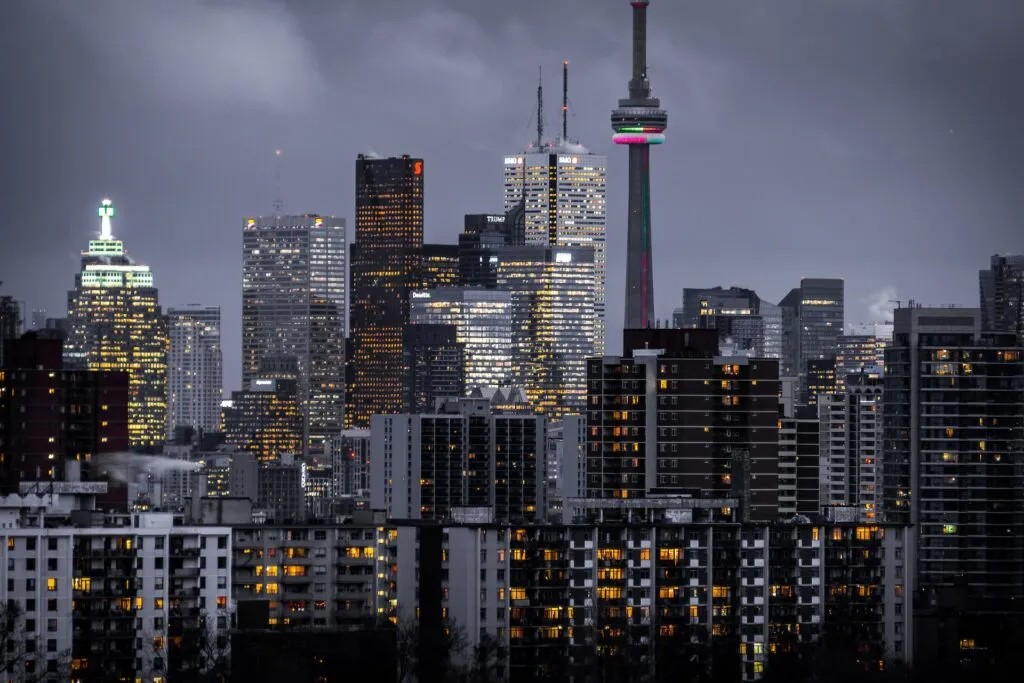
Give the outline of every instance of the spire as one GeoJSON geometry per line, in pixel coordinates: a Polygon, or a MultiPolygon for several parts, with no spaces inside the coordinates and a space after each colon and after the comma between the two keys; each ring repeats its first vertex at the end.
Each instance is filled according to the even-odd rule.
{"type": "Polygon", "coordinates": [[[542,149],[544,124],[543,121],[543,98],[542,75],[542,67],[538,67],[537,111],[537,130],[536,147],[538,150],[542,149]]]}
{"type": "Polygon", "coordinates": [[[562,138],[563,142],[567,141],[567,126],[568,104],[567,87],[568,89],[568,67],[569,61],[565,60],[563,63],[563,91],[562,114],[562,138]]]}
{"type": "Polygon", "coordinates": [[[283,208],[283,204],[281,188],[280,167],[281,149],[275,149],[275,192],[277,196],[272,203],[276,216],[280,216],[283,208]]]}
{"type": "Polygon", "coordinates": [[[115,209],[112,204],[112,201],[108,198],[104,198],[98,210],[98,215],[101,219],[101,223],[100,240],[113,240],[111,224],[111,219],[115,214],[115,209]]]}

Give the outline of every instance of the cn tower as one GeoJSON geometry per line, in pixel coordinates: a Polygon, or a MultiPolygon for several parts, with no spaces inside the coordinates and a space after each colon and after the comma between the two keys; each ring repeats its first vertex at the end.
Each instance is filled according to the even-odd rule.
{"type": "Polygon", "coordinates": [[[629,192],[625,329],[650,328],[654,315],[652,248],[650,202],[650,145],[665,142],[664,130],[667,126],[667,112],[660,108],[660,101],[653,97],[647,75],[646,52],[646,16],[649,0],[632,0],[633,16],[633,64],[628,97],[619,101],[611,116],[614,143],[629,145],[629,192]]]}

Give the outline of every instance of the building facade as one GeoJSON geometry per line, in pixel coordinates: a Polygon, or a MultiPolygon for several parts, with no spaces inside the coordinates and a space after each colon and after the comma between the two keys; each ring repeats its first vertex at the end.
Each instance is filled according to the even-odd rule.
{"type": "Polygon", "coordinates": [[[70,330],[64,349],[65,361],[96,370],[118,370],[126,372],[129,378],[129,443],[132,447],[151,448],[161,445],[167,434],[167,363],[168,343],[167,322],[160,309],[157,290],[153,285],[153,276],[148,266],[134,263],[125,252],[123,241],[114,239],[111,230],[111,219],[115,213],[110,200],[104,199],[99,209],[101,224],[99,239],[89,241],[89,248],[82,253],[81,270],[75,275],[75,287],[68,292],[68,318],[70,330]]]}
{"type": "Polygon", "coordinates": [[[512,328],[511,382],[526,389],[528,395],[537,410],[553,419],[582,410],[586,395],[586,359],[591,357],[597,344],[598,327],[596,302],[594,298],[596,270],[593,250],[589,248],[526,246],[493,249],[492,258],[496,259],[496,282],[499,289],[509,292],[511,298],[512,328]]]}
{"type": "MultiPolygon", "coordinates": [[[[607,157],[593,154],[581,146],[565,141],[557,141],[504,159],[504,202],[506,212],[514,212],[522,203],[524,212],[523,242],[527,245],[555,247],[581,247],[593,250],[594,275],[593,296],[596,324],[592,354],[600,356],[604,353],[606,296],[606,190],[607,157]]],[[[515,245],[515,239],[506,244],[515,245]]]]}
{"type": "MultiPolygon", "coordinates": [[[[18,671],[4,674],[15,681],[56,680],[82,682],[121,680],[176,680],[197,670],[205,674],[228,670],[230,650],[227,640],[232,619],[230,528],[217,526],[185,527],[170,514],[148,513],[120,516],[98,516],[94,524],[72,524],[69,515],[59,521],[41,497],[20,496],[21,516],[0,528],[0,538],[7,560],[0,569],[0,601],[18,609],[15,648],[23,652],[18,671]]],[[[63,495],[74,496],[69,483],[63,495]]],[[[14,504],[12,500],[0,500],[0,505],[14,504]]]]}
{"type": "Polygon", "coordinates": [[[172,438],[176,427],[187,427],[207,433],[219,432],[220,406],[223,396],[223,363],[221,343],[220,307],[191,306],[187,308],[168,308],[169,349],[168,356],[168,438],[172,438]]]}
{"type": "Polygon", "coordinates": [[[845,286],[843,279],[815,278],[803,278],[799,287],[792,290],[778,305],[782,308],[783,328],[783,352],[782,375],[799,377],[801,401],[807,402],[807,361],[812,360],[826,360],[836,357],[838,348],[838,338],[844,332],[845,286]]]}
{"type": "Polygon", "coordinates": [[[684,330],[662,329],[627,332],[624,346],[631,354],[618,358],[608,357],[588,360],[587,445],[587,493],[591,498],[634,499],[661,494],[687,495],[696,498],[738,497],[752,519],[772,521],[778,517],[778,365],[776,360],[718,356],[717,335],[713,330],[684,330]]]}
{"type": "Polygon", "coordinates": [[[396,413],[402,410],[404,369],[402,354],[402,334],[409,321],[410,293],[422,285],[423,241],[424,161],[406,156],[383,159],[359,154],[356,163],[356,231],[351,270],[352,298],[350,314],[353,376],[350,426],[364,428],[369,425],[371,415],[396,413]]]}
{"type": "Polygon", "coordinates": [[[465,389],[508,385],[512,379],[512,299],[509,291],[464,287],[411,291],[410,325],[453,326],[456,332],[456,342],[463,346],[465,389]]]}
{"type": "Polygon", "coordinates": [[[302,448],[304,452],[321,453],[325,438],[343,429],[345,398],[345,340],[347,239],[345,221],[337,217],[312,214],[290,216],[276,215],[246,219],[243,228],[243,284],[242,288],[243,386],[249,386],[253,380],[267,377],[272,368],[288,365],[293,366],[300,412],[302,416],[302,448]]]}
{"type": "Polygon", "coordinates": [[[1024,345],[1024,255],[992,255],[990,269],[979,271],[979,277],[982,323],[982,328],[987,331],[1013,332],[1018,336],[1018,344],[1024,345]]]}
{"type": "Polygon", "coordinates": [[[128,450],[128,427],[129,381],[127,373],[114,370],[67,369],[63,366],[61,341],[54,339],[39,339],[36,333],[30,333],[21,339],[4,341],[6,352],[0,370],[0,481],[5,491],[16,491],[21,481],[60,481],[76,477],[88,479],[93,475],[92,462],[95,455],[128,450]]]}
{"type": "Polygon", "coordinates": [[[466,392],[466,344],[459,341],[457,324],[413,324],[406,328],[403,338],[404,363],[406,370],[405,386],[406,394],[403,412],[416,414],[431,411],[438,399],[464,396],[466,392]]]}
{"type": "Polygon", "coordinates": [[[260,461],[275,460],[283,454],[301,454],[303,445],[303,421],[299,405],[297,384],[294,380],[280,379],[253,379],[246,390],[232,392],[231,408],[225,412],[224,429],[226,443],[239,450],[254,453],[260,461]]]}
{"type": "Polygon", "coordinates": [[[1024,558],[1024,510],[1020,498],[1024,483],[1020,462],[1020,446],[1024,438],[1024,353],[1012,333],[984,333],[979,309],[926,308],[916,307],[896,309],[894,343],[887,351],[884,387],[883,520],[913,524],[916,531],[915,570],[920,591],[914,610],[923,615],[943,593],[957,592],[963,605],[960,637],[988,650],[994,659],[1013,652],[997,653],[994,646],[1005,632],[1021,628],[1024,577],[1019,570],[1024,558]]]}
{"type": "Polygon", "coordinates": [[[457,507],[491,507],[497,519],[537,521],[545,518],[546,510],[545,417],[524,413],[511,414],[497,409],[489,399],[467,398],[449,402],[434,414],[375,416],[371,429],[371,509],[386,510],[388,518],[450,520],[457,507]]]}

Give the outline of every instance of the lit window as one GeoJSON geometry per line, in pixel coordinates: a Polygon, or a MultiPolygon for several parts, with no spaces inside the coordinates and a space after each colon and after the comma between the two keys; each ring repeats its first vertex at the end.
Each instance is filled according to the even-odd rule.
{"type": "Polygon", "coordinates": [[[56,579],[51,577],[52,578],[47,578],[47,591],[56,591],[56,579]]]}

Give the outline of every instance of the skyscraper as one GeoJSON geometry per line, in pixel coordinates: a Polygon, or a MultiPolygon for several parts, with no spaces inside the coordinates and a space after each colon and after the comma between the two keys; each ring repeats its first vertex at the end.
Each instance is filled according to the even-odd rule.
{"type": "Polygon", "coordinates": [[[465,371],[465,344],[458,341],[458,329],[456,325],[444,324],[412,324],[406,328],[404,336],[404,362],[407,374],[404,384],[406,391],[405,407],[403,412],[416,414],[432,411],[437,399],[462,397],[466,392],[465,371]]]}
{"type": "Polygon", "coordinates": [[[660,101],[654,97],[647,76],[646,51],[646,13],[649,0],[632,0],[633,16],[632,44],[633,48],[632,72],[628,97],[620,100],[611,117],[614,144],[629,144],[629,192],[625,322],[625,329],[647,328],[654,317],[654,301],[650,196],[650,145],[664,143],[664,131],[667,126],[667,112],[661,108],[660,101]]]}
{"type": "Polygon", "coordinates": [[[220,308],[194,305],[186,308],[168,308],[169,349],[168,356],[168,437],[172,437],[176,428],[185,426],[208,433],[219,431],[220,406],[223,395],[223,367],[221,341],[220,308]]]}
{"type": "Polygon", "coordinates": [[[421,289],[431,289],[441,287],[452,287],[460,285],[459,262],[459,250],[458,245],[450,244],[423,244],[423,262],[422,269],[423,281],[421,285],[421,289]]]}
{"type": "Polygon", "coordinates": [[[602,355],[605,347],[606,227],[606,181],[607,157],[591,153],[584,146],[566,139],[562,138],[548,142],[538,138],[525,153],[504,157],[504,205],[511,218],[506,221],[509,247],[518,245],[516,228],[519,222],[514,214],[521,204],[525,212],[523,244],[556,247],[584,247],[592,249],[594,254],[595,282],[592,289],[596,319],[593,354],[602,355]]]}
{"type": "Polygon", "coordinates": [[[68,294],[68,317],[71,330],[63,351],[66,361],[97,370],[123,370],[129,375],[129,442],[132,447],[153,447],[162,443],[167,433],[167,361],[168,341],[167,324],[159,306],[157,289],[153,285],[153,276],[148,266],[134,263],[125,252],[123,242],[114,238],[111,231],[111,220],[115,211],[110,199],[104,199],[99,208],[101,227],[99,238],[89,242],[88,250],[82,253],[81,270],[75,277],[75,286],[68,294]]]}
{"type": "Polygon", "coordinates": [[[716,287],[711,289],[684,288],[683,293],[683,306],[673,313],[673,326],[684,328],[704,328],[717,329],[721,343],[732,348],[738,353],[759,357],[778,358],[781,354],[781,312],[778,307],[761,299],[752,290],[734,287],[727,288],[716,287]]]}
{"type": "Polygon", "coordinates": [[[243,309],[242,313],[243,385],[248,387],[253,380],[274,375],[272,368],[294,367],[300,411],[303,417],[304,451],[319,453],[327,436],[342,430],[344,417],[345,371],[346,229],[344,220],[331,216],[307,214],[295,216],[277,215],[246,219],[243,229],[243,309]]]}
{"type": "Polygon", "coordinates": [[[411,295],[411,308],[409,320],[411,324],[450,325],[455,327],[457,342],[464,346],[465,388],[469,390],[476,388],[508,385],[512,377],[512,302],[509,292],[501,290],[490,290],[479,288],[457,287],[414,291],[411,295]]]}
{"type": "Polygon", "coordinates": [[[883,520],[914,525],[916,540],[915,558],[918,584],[924,599],[915,600],[915,611],[924,611],[942,595],[957,591],[962,605],[958,637],[985,649],[1002,640],[999,630],[1019,631],[1024,620],[1024,510],[1021,494],[1024,489],[1024,471],[1021,467],[1021,445],[1024,440],[1024,403],[1020,400],[1024,378],[1024,352],[1011,333],[983,333],[979,309],[924,308],[913,306],[894,310],[894,341],[886,352],[884,390],[883,520]]]}
{"type": "Polygon", "coordinates": [[[839,337],[844,332],[844,283],[843,279],[803,278],[799,287],[792,290],[780,303],[783,316],[783,375],[799,377],[801,402],[807,403],[806,389],[807,361],[833,359],[837,354],[839,337]]]}
{"type": "Polygon", "coordinates": [[[586,359],[593,355],[596,320],[593,297],[595,273],[594,252],[591,248],[569,247],[524,246],[496,248],[491,253],[495,268],[497,287],[510,293],[512,308],[512,383],[526,389],[531,404],[540,412],[553,419],[583,410],[586,398],[586,359]]]}
{"type": "Polygon", "coordinates": [[[397,413],[402,410],[404,399],[403,331],[409,320],[410,293],[422,285],[424,161],[407,156],[384,158],[359,155],[356,161],[356,233],[352,251],[351,281],[353,290],[350,316],[353,376],[350,401],[351,425],[359,427],[369,426],[370,415],[397,413]]]}
{"type": "Polygon", "coordinates": [[[991,269],[979,271],[982,323],[983,330],[1017,333],[1019,342],[1024,344],[1024,255],[993,255],[991,259],[991,269]]]}

